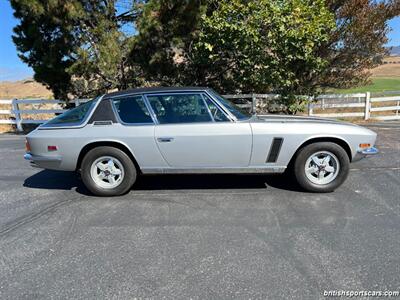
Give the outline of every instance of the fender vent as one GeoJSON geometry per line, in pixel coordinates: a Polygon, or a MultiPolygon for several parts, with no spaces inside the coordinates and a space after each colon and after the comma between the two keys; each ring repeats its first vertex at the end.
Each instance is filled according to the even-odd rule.
{"type": "Polygon", "coordinates": [[[268,163],[272,163],[276,162],[280,152],[283,141],[283,138],[274,138],[272,142],[271,146],[266,162],[268,163]]]}

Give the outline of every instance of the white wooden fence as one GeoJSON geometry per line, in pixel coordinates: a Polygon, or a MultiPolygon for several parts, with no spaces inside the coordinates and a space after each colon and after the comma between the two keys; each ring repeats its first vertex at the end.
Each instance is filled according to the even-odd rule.
{"type": "MultiPolygon", "coordinates": [[[[0,124],[7,124],[16,125],[17,131],[23,131],[22,124],[40,124],[46,122],[49,118],[49,117],[41,119],[23,119],[22,114],[30,115],[47,114],[53,114],[51,115],[62,113],[67,110],[62,108],[66,101],[46,99],[25,99],[21,100],[17,99],[7,100],[0,99],[0,105],[4,105],[9,106],[9,109],[0,109],[0,115],[9,115],[9,118],[5,119],[0,119],[0,124]],[[19,106],[24,105],[33,105],[31,106],[38,105],[48,104],[54,107],[53,109],[42,109],[38,108],[30,109],[24,109],[19,106]]],[[[75,107],[81,103],[88,101],[88,99],[74,99],[75,107]]]]}
{"type": "MultiPolygon", "coordinates": [[[[370,119],[381,120],[400,120],[400,91],[398,92],[385,92],[381,97],[371,96],[370,92],[344,95],[338,94],[322,95],[315,98],[305,97],[309,100],[308,109],[308,115],[332,118],[348,118],[361,117],[366,120],[370,119]]],[[[0,124],[7,124],[16,125],[17,131],[23,131],[23,124],[40,124],[46,121],[55,114],[64,112],[63,106],[66,102],[59,100],[29,99],[20,100],[18,99],[6,100],[0,100],[0,106],[9,106],[8,109],[0,109],[0,115],[8,115],[7,119],[0,119],[0,124]],[[23,115],[37,115],[40,114],[47,114],[46,118],[39,119],[23,118],[23,115]],[[40,106],[46,103],[46,108],[31,108],[38,105],[40,106]],[[28,109],[20,108],[25,105],[33,106],[28,109]],[[54,108],[48,109],[49,104],[54,108]]],[[[268,104],[268,102],[278,99],[280,95],[272,94],[243,94],[239,95],[225,95],[226,98],[235,100],[242,100],[239,106],[246,108],[253,112],[263,109],[263,104],[268,104]]],[[[74,101],[76,106],[83,102],[89,101],[86,99],[76,99],[74,101]]]]}
{"type": "Polygon", "coordinates": [[[382,93],[385,94],[398,94],[398,96],[371,96],[370,91],[365,93],[344,95],[323,95],[318,97],[316,102],[312,102],[309,104],[308,111],[309,115],[314,115],[324,117],[338,118],[357,117],[362,117],[366,120],[372,119],[377,120],[400,120],[399,112],[400,108],[400,92],[396,92],[382,93]],[[333,109],[337,110],[340,109],[345,109],[345,112],[332,112],[333,109]],[[320,112],[314,113],[315,108],[319,108],[320,112]],[[352,109],[358,110],[355,112],[349,112],[347,111],[352,109]]]}
{"type": "MultiPolygon", "coordinates": [[[[370,92],[351,94],[337,94],[321,95],[315,98],[304,96],[309,102],[307,111],[309,116],[317,116],[331,118],[354,118],[361,117],[365,120],[373,119],[376,120],[400,120],[400,91],[388,91],[372,97],[370,92]]],[[[245,95],[224,95],[229,99],[250,99],[248,103],[239,104],[239,106],[249,109],[253,112],[257,112],[260,108],[260,103],[265,102],[273,101],[279,98],[279,95],[273,94],[247,94],[245,95]]]]}

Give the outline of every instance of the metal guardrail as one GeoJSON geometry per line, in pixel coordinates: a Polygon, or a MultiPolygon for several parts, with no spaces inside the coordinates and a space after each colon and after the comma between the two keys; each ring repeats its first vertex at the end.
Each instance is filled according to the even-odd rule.
{"type": "MultiPolygon", "coordinates": [[[[332,118],[362,117],[366,120],[370,119],[383,120],[400,120],[400,90],[381,93],[383,95],[399,95],[395,96],[372,97],[370,92],[365,93],[347,94],[337,94],[321,95],[315,98],[304,96],[300,96],[309,100],[308,109],[308,115],[332,118]],[[339,112],[335,111],[329,112],[329,110],[336,109],[358,109],[358,111],[353,111],[339,112]],[[375,113],[390,112],[391,110],[392,114],[388,115],[377,114],[375,113]],[[386,106],[381,103],[392,102],[386,106]],[[315,113],[316,109],[324,111],[315,113]]],[[[60,107],[66,103],[61,100],[39,99],[26,99],[22,100],[16,99],[8,99],[0,100],[0,105],[9,105],[12,109],[0,109],[0,115],[9,115],[9,119],[0,119],[0,124],[7,124],[16,125],[17,131],[23,131],[23,124],[40,124],[48,120],[48,118],[39,120],[35,119],[24,119],[22,115],[53,114],[64,113],[67,110],[60,107]],[[52,109],[45,108],[43,109],[23,109],[19,106],[42,104],[51,104],[58,107],[52,109]]],[[[225,95],[224,97],[228,99],[239,100],[245,100],[245,103],[239,103],[238,106],[248,109],[253,113],[257,112],[260,104],[279,99],[280,95],[276,94],[241,94],[237,95],[225,95]]],[[[75,107],[90,99],[74,99],[75,107]]],[[[277,104],[274,106],[278,109],[283,106],[277,104]]]]}

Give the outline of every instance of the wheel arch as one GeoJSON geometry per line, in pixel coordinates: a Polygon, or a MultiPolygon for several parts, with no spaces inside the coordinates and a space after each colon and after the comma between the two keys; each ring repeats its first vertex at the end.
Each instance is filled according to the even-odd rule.
{"type": "Polygon", "coordinates": [[[134,164],[138,172],[141,172],[140,167],[133,153],[129,147],[123,143],[118,141],[106,140],[102,140],[98,141],[93,141],[85,145],[81,150],[79,154],[76,166],[76,170],[78,171],[81,167],[82,162],[85,155],[91,150],[98,147],[107,146],[116,148],[126,153],[130,158],[134,164]]]}
{"type": "Polygon", "coordinates": [[[350,145],[343,139],[337,137],[331,136],[326,136],[322,137],[311,137],[303,142],[296,150],[289,163],[288,166],[293,166],[293,164],[300,150],[309,145],[314,143],[321,142],[331,142],[336,144],[342,147],[346,152],[349,158],[350,162],[352,161],[352,151],[350,145]]]}

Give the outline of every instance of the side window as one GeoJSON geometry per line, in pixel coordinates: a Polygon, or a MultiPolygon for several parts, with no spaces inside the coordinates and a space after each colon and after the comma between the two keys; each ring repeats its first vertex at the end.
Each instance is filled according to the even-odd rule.
{"type": "Polygon", "coordinates": [[[199,94],[167,94],[165,95],[148,95],[147,98],[155,113],[160,124],[186,123],[207,122],[211,122],[212,120],[208,109],[204,102],[203,97],[199,94]]]}
{"type": "Polygon", "coordinates": [[[225,122],[230,121],[226,115],[222,112],[220,108],[215,105],[214,102],[211,101],[207,95],[203,95],[209,109],[216,123],[217,122],[225,122]]]}
{"type": "Polygon", "coordinates": [[[113,100],[113,103],[121,120],[125,123],[135,124],[146,123],[154,123],[147,108],[142,97],[143,96],[127,96],[129,97],[118,98],[113,100]]]}

